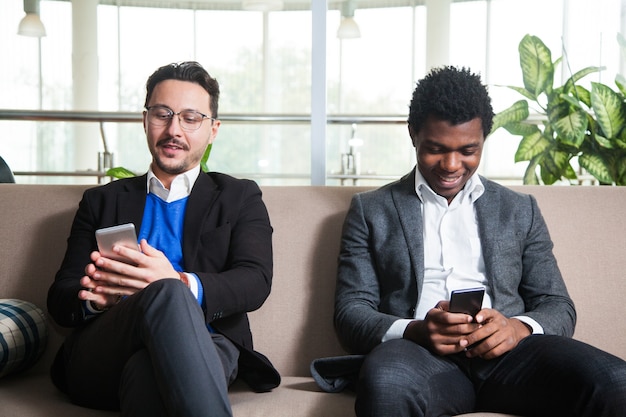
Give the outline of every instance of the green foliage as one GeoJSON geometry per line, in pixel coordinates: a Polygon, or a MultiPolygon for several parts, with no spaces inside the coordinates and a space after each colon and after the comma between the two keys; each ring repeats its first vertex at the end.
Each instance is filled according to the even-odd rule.
{"type": "MultiPolygon", "coordinates": [[[[551,52],[537,36],[526,35],[519,44],[520,65],[522,70],[524,87],[506,86],[521,94],[524,98],[496,115],[492,132],[502,127],[513,135],[522,137],[515,156],[515,162],[529,161],[524,177],[524,184],[553,184],[560,180],[577,180],[577,175],[571,164],[572,158],[578,158],[578,164],[602,184],[626,185],[626,80],[620,76],[615,78],[616,90],[597,82],[591,82],[591,91],[577,84],[583,77],[602,70],[602,67],[588,67],[572,75],[563,86],[554,87],[555,68],[561,60],[552,61],[551,52]],[[529,105],[539,110],[540,123],[530,121],[529,105]]],[[[626,42],[618,34],[618,43],[626,49],[626,42]]]]}
{"type": "Polygon", "coordinates": [[[137,175],[133,172],[123,167],[115,167],[108,169],[106,172],[106,176],[110,176],[111,177],[120,179],[123,178],[128,178],[136,176],[137,175]]]}
{"type": "Polygon", "coordinates": [[[209,172],[208,161],[211,151],[212,147],[212,143],[209,143],[206,149],[200,162],[200,165],[203,172],[209,172]]]}

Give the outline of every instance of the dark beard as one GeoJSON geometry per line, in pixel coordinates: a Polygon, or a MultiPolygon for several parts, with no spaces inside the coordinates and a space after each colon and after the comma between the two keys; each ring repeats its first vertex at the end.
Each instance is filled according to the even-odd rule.
{"type": "Polygon", "coordinates": [[[180,165],[172,167],[170,166],[166,166],[166,165],[162,163],[160,158],[155,158],[155,162],[159,169],[168,174],[173,175],[177,175],[182,173],[188,170],[189,169],[187,165],[186,166],[186,161],[183,161],[180,165]]]}

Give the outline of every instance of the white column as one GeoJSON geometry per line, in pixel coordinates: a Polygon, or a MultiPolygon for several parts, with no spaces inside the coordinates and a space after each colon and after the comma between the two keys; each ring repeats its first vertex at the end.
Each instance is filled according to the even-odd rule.
{"type": "Polygon", "coordinates": [[[326,136],[327,114],[326,53],[326,20],[328,5],[326,0],[316,0],[311,2],[312,18],[312,57],[311,122],[311,185],[325,185],[326,181],[326,136]]]}
{"type": "Polygon", "coordinates": [[[425,0],[427,10],[426,71],[428,72],[431,68],[449,64],[450,23],[450,8],[451,0],[425,0]]]}
{"type": "MultiPolygon", "coordinates": [[[[73,102],[75,111],[98,111],[98,57],[97,26],[97,12],[98,0],[72,0],[72,28],[73,34],[72,45],[73,102]]],[[[74,127],[74,169],[78,170],[97,169],[98,155],[101,140],[99,127],[98,123],[82,122],[75,122],[74,127]]],[[[89,178],[87,182],[93,182],[94,178],[89,178]]]]}

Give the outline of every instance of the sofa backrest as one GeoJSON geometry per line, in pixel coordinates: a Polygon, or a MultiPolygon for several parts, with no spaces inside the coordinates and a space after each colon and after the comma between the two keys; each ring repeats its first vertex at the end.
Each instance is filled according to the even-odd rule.
{"type": "MultiPolygon", "coordinates": [[[[250,314],[256,349],[266,354],[282,374],[308,376],[310,362],[313,358],[344,354],[335,337],[332,321],[335,274],[341,226],[352,195],[366,188],[293,186],[289,187],[263,187],[264,197],[274,229],[274,276],[272,292],[266,303],[258,310],[250,314]]],[[[539,187],[521,186],[513,188],[536,196],[555,243],[555,253],[571,294],[577,306],[579,320],[575,337],[593,344],[626,359],[626,320],[619,319],[626,311],[622,298],[626,293],[626,187],[539,187]]],[[[45,310],[47,290],[62,259],[71,222],[85,186],[0,184],[0,298],[18,298],[31,301],[45,310]]],[[[50,345],[38,367],[48,367],[61,339],[62,331],[52,326],[50,345]]]]}
{"type": "MultiPolygon", "coordinates": [[[[257,347],[268,354],[280,370],[286,370],[289,374],[308,375],[308,366],[312,358],[344,354],[333,331],[332,318],[337,258],[342,223],[353,193],[364,190],[350,187],[265,187],[263,193],[274,226],[275,274],[272,293],[265,305],[251,316],[253,331],[257,347]],[[264,346],[274,346],[270,351],[264,346]],[[283,331],[275,331],[276,326],[283,331]]],[[[626,359],[626,320],[619,319],[626,311],[622,297],[626,296],[626,187],[513,186],[514,190],[534,195],[546,220],[555,246],[554,251],[561,270],[577,308],[578,320],[575,337],[626,359]]]]}

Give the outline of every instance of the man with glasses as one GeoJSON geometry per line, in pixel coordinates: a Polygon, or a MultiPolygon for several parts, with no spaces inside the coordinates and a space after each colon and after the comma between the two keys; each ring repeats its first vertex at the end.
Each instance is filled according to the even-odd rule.
{"type": "Polygon", "coordinates": [[[256,391],[269,391],[280,383],[280,376],[265,356],[253,350],[247,313],[260,307],[269,295],[272,281],[272,229],[259,187],[253,181],[236,179],[221,173],[201,173],[200,162],[207,147],[216,137],[220,124],[218,117],[219,84],[197,62],[185,62],[160,67],[148,79],[143,123],[152,160],[146,175],[117,181],[85,191],[76,213],[64,259],[48,294],[48,309],[58,325],[74,328],[59,352],[52,369],[53,382],[74,402],[85,407],[120,410],[123,416],[232,416],[227,387],[239,376],[256,391]],[[115,244],[113,250],[122,261],[104,257],[97,247],[95,235],[97,229],[133,222],[138,233],[138,250],[115,244]]]}

